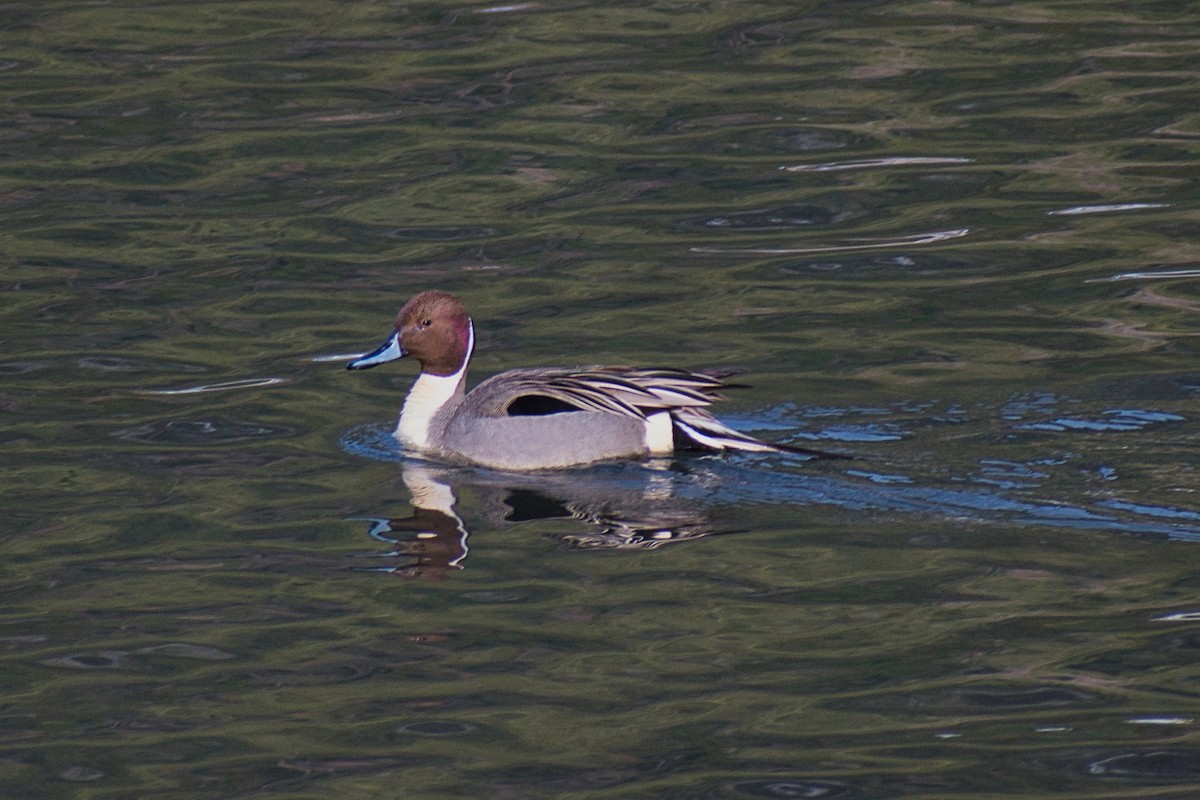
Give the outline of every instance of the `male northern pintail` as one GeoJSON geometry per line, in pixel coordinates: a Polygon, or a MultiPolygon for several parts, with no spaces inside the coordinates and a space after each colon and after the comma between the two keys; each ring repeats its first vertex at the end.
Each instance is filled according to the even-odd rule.
{"type": "Polygon", "coordinates": [[[799,453],[811,457],[846,457],[820,451],[763,442],[725,426],[706,410],[725,385],[718,377],[671,368],[590,367],[513,369],[487,379],[467,394],[464,380],[474,347],[473,323],[461,301],[445,291],[427,291],[414,296],[399,311],[393,331],[380,348],[347,364],[348,370],[365,369],[409,355],[419,360],[421,371],[404,402],[394,435],[408,448],[437,458],[503,469],[527,470],[575,466],[604,460],[668,454],[679,448],[799,453]]]}

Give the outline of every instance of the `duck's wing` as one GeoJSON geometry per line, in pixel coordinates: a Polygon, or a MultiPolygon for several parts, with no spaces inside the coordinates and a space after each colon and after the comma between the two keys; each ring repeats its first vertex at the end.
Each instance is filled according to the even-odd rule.
{"type": "Polygon", "coordinates": [[[524,416],[575,410],[608,413],[641,418],[657,411],[703,407],[723,398],[716,391],[725,385],[716,377],[670,368],[580,367],[576,368],[536,368],[511,370],[488,379],[470,392],[469,399],[473,407],[490,416],[524,416]]]}

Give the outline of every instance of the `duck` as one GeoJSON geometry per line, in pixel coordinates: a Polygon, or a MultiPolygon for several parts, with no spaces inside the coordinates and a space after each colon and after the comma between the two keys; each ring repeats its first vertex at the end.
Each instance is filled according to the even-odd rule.
{"type": "Polygon", "coordinates": [[[490,377],[468,392],[465,379],[475,346],[474,324],[462,300],[447,291],[431,290],[414,295],[399,311],[392,331],[378,348],[347,363],[348,370],[363,370],[409,356],[416,360],[421,368],[403,404],[394,435],[406,450],[440,461],[516,471],[559,469],[613,460],[668,456],[682,449],[798,454],[810,458],[848,458],[841,454],[763,441],[730,428],[710,414],[708,406],[725,398],[719,392],[734,386],[721,380],[731,373],[711,374],[667,367],[651,368],[603,366],[515,368],[490,377]]]}

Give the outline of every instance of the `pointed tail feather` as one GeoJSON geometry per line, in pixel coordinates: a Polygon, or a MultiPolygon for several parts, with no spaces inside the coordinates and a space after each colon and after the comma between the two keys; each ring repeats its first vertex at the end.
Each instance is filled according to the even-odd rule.
{"type": "Polygon", "coordinates": [[[708,448],[720,450],[730,449],[757,452],[783,452],[803,455],[810,458],[829,459],[853,459],[851,456],[814,449],[775,443],[768,443],[734,430],[728,427],[707,413],[696,409],[678,409],[671,412],[672,418],[678,430],[695,443],[708,448]]]}
{"type": "Polygon", "coordinates": [[[690,440],[705,447],[718,450],[734,449],[758,452],[776,452],[777,448],[769,444],[740,435],[732,436],[723,432],[719,433],[687,424],[675,417],[675,423],[678,429],[690,440]]]}

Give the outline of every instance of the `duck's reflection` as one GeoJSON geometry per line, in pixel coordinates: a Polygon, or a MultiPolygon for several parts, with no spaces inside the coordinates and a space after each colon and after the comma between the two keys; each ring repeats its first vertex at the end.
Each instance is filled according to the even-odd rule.
{"type": "Polygon", "coordinates": [[[464,568],[469,551],[467,526],[457,511],[459,488],[469,488],[480,500],[483,524],[490,528],[501,528],[535,521],[558,520],[573,523],[550,535],[573,548],[654,549],[670,543],[731,531],[717,531],[705,511],[692,500],[680,499],[673,494],[673,475],[665,464],[607,479],[584,473],[527,475],[479,472],[414,462],[402,463],[402,479],[411,496],[412,516],[392,518],[352,518],[370,522],[369,535],[388,546],[388,551],[371,555],[388,560],[388,565],[374,569],[407,578],[434,581],[444,580],[453,570],[464,568]]]}

